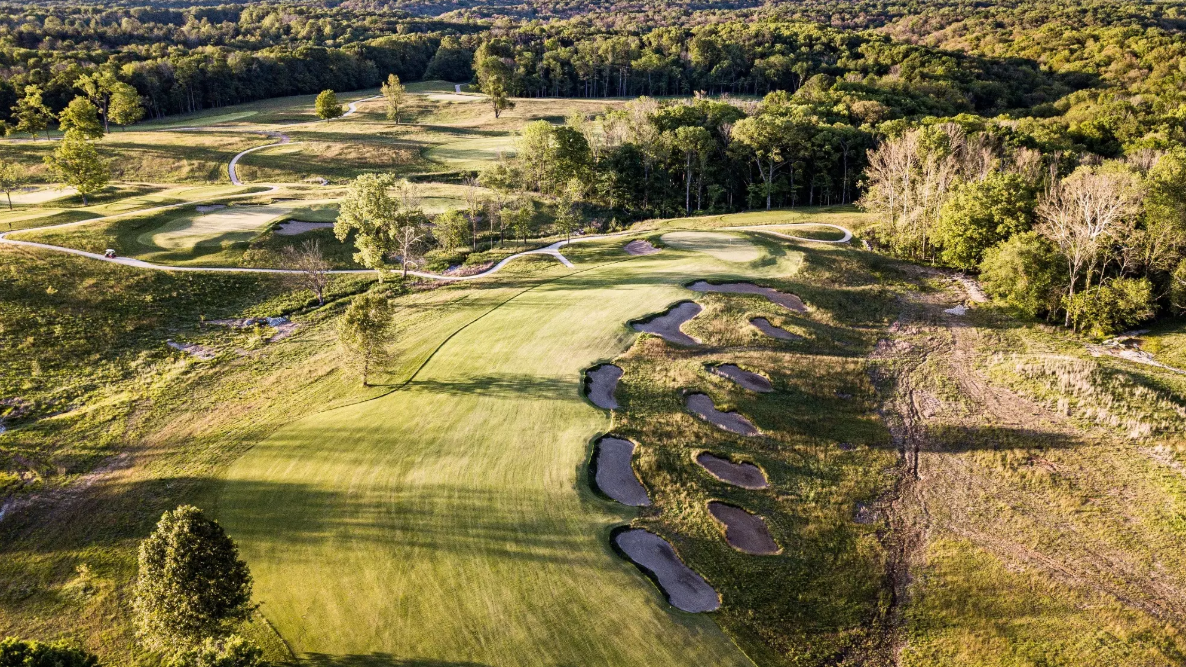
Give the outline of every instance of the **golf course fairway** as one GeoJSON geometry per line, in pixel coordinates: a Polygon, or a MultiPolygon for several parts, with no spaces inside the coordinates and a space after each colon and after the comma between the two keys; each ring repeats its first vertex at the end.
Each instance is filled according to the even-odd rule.
{"type": "Polygon", "coordinates": [[[625,240],[602,241],[565,248],[576,268],[552,267],[532,286],[487,312],[450,336],[407,385],[383,397],[301,418],[254,447],[229,469],[218,515],[250,566],[262,611],[299,657],[342,665],[751,665],[710,616],[678,613],[636,568],[612,552],[610,528],[627,523],[635,510],[598,498],[588,488],[585,468],[591,440],[610,429],[610,417],[580,397],[581,370],[624,352],[637,335],[626,323],[698,295],[681,286],[694,279],[757,278],[795,272],[803,256],[793,251],[776,257],[741,234],[733,235],[742,257],[758,256],[757,261],[729,262],[720,234],[705,235],[705,253],[696,248],[696,234],[682,234],[679,248],[632,258],[619,250],[625,240]]]}

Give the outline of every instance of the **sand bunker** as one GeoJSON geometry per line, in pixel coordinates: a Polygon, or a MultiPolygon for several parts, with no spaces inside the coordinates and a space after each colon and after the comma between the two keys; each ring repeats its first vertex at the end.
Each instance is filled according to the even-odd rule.
{"type": "Polygon", "coordinates": [[[277,235],[292,236],[301,234],[318,229],[332,229],[335,223],[323,222],[313,222],[290,220],[281,223],[276,227],[274,231],[277,235]]]}
{"type": "Polygon", "coordinates": [[[677,304],[664,313],[641,322],[636,322],[632,326],[637,331],[655,334],[672,343],[683,345],[695,345],[700,342],[681,331],[682,324],[690,320],[702,311],[702,306],[689,300],[677,304]]]}
{"type": "Polygon", "coordinates": [[[646,490],[637,477],[632,466],[632,459],[635,443],[610,436],[606,436],[598,440],[595,446],[593,466],[595,471],[594,480],[597,487],[609,497],[623,504],[633,506],[650,506],[651,502],[646,490]]]}
{"type": "Polygon", "coordinates": [[[632,241],[624,246],[624,250],[627,254],[636,256],[657,254],[660,250],[646,240],[641,239],[632,241]]]}
{"type": "Polygon", "coordinates": [[[704,293],[708,292],[740,294],[750,294],[763,296],[775,303],[798,313],[807,313],[807,308],[798,296],[777,291],[772,288],[762,287],[749,283],[731,283],[715,285],[702,280],[694,282],[687,287],[693,291],[704,293]]]}
{"type": "Polygon", "coordinates": [[[623,374],[622,369],[612,364],[602,364],[586,372],[586,396],[598,407],[609,410],[620,407],[614,396],[617,384],[623,374]]]}
{"type": "Polygon", "coordinates": [[[734,412],[723,412],[718,410],[710,397],[704,394],[697,393],[688,396],[686,403],[688,410],[720,428],[738,434],[746,436],[755,436],[759,434],[758,430],[746,417],[734,412]]]}
{"type": "Polygon", "coordinates": [[[710,367],[711,372],[715,374],[733,381],[740,386],[751,391],[766,393],[774,391],[771,382],[765,377],[756,373],[744,370],[733,364],[722,364],[710,367]]]}
{"type": "Polygon", "coordinates": [[[718,479],[725,482],[739,487],[753,490],[762,489],[768,487],[768,482],[761,468],[751,463],[736,463],[704,451],[696,457],[696,462],[718,479]]]}
{"type": "Polygon", "coordinates": [[[757,317],[750,320],[751,324],[765,335],[781,340],[800,340],[802,337],[770,323],[767,318],[757,317]]]}
{"type": "Polygon", "coordinates": [[[721,502],[713,501],[708,503],[708,508],[713,517],[724,525],[726,541],[737,550],[750,554],[761,555],[776,554],[781,550],[770,534],[767,525],[762,517],[752,514],[741,508],[721,502]]]}
{"type": "Polygon", "coordinates": [[[615,538],[616,544],[635,564],[655,578],[672,606],[687,612],[695,613],[713,611],[720,607],[720,598],[713,587],[680,560],[673,547],[661,537],[642,529],[631,529],[619,533],[615,538]]]}

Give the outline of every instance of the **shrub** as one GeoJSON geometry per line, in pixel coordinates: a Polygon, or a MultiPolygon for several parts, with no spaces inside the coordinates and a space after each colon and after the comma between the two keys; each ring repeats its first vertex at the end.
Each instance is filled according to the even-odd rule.
{"type": "Polygon", "coordinates": [[[1095,289],[1078,293],[1071,297],[1064,298],[1063,302],[1077,331],[1083,331],[1098,337],[1115,334],[1154,315],[1152,285],[1147,279],[1115,278],[1095,289]]]}
{"type": "Polygon", "coordinates": [[[344,112],[342,106],[333,90],[323,90],[317,97],[315,101],[315,112],[318,117],[324,119],[330,119],[342,116],[344,112]]]}
{"type": "Polygon", "coordinates": [[[941,256],[945,263],[963,270],[974,270],[982,261],[987,250],[1017,234],[1030,229],[1035,202],[1030,187],[1018,174],[993,174],[983,181],[968,183],[960,187],[942,208],[934,233],[935,239],[942,249],[941,256]]]}
{"type": "Polygon", "coordinates": [[[1060,293],[1065,282],[1058,253],[1050,242],[1034,232],[1026,232],[1017,235],[987,251],[980,265],[980,279],[985,292],[1009,306],[1031,317],[1053,312],[1058,306],[1060,293]]]}
{"type": "Polygon", "coordinates": [[[262,650],[237,634],[220,639],[208,638],[199,646],[181,651],[168,663],[168,667],[260,667],[265,664],[262,659],[262,650]]]}
{"type": "Polygon", "coordinates": [[[0,667],[95,667],[100,664],[95,656],[83,650],[58,643],[47,644],[34,641],[25,641],[10,637],[0,641],[0,667]]]}

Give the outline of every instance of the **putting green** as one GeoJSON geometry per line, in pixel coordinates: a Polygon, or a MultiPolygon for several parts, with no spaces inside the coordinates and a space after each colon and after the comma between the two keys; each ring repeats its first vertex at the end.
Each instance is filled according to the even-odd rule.
{"type": "Polygon", "coordinates": [[[500,156],[512,157],[516,151],[515,141],[516,137],[512,135],[493,137],[481,137],[443,144],[428,151],[427,155],[430,159],[461,168],[476,168],[488,163],[497,161],[500,156]]]}
{"type": "Polygon", "coordinates": [[[760,257],[758,248],[741,236],[735,234],[712,232],[672,232],[663,235],[661,239],[664,243],[675,248],[704,253],[723,261],[737,263],[752,262],[760,257]]]}
{"type": "MultiPolygon", "coordinates": [[[[303,418],[256,445],[228,471],[218,513],[251,567],[263,612],[299,656],[325,655],[332,664],[631,665],[750,665],[709,616],[676,613],[646,578],[610,550],[608,530],[632,517],[632,510],[597,498],[587,488],[585,464],[591,439],[611,428],[606,415],[580,398],[580,370],[625,351],[635,335],[624,323],[695,295],[678,286],[694,277],[736,277],[738,268],[704,254],[674,251],[633,258],[584,244],[572,250],[575,270],[554,265],[546,276],[519,285],[474,287],[463,304],[440,312],[458,323],[435,332],[442,344],[406,386],[384,397],[303,418]]],[[[783,276],[799,264],[796,252],[754,273],[783,276]]]]}
{"type": "Polygon", "coordinates": [[[191,213],[174,218],[155,229],[140,235],[136,240],[142,245],[169,250],[182,250],[197,247],[219,246],[226,242],[248,241],[261,231],[269,222],[288,212],[291,207],[279,206],[234,206],[206,213],[191,213]]]}

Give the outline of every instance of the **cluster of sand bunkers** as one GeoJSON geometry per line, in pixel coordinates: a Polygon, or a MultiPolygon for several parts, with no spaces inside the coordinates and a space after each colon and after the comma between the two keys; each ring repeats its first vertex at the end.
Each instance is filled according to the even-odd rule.
{"type": "MultiPolygon", "coordinates": [[[[644,529],[625,527],[614,532],[612,539],[620,552],[656,581],[674,607],[689,612],[706,612],[718,609],[722,601],[714,588],[680,559],[673,546],[663,538],[644,529]]],[[[632,466],[636,443],[607,433],[595,441],[591,464],[594,486],[611,499],[629,506],[649,506],[653,502],[632,466]]],[[[781,551],[762,517],[737,506],[719,501],[709,501],[707,510],[723,526],[725,539],[735,550],[754,555],[774,555],[781,551]]],[[[697,346],[701,342],[682,331],[681,326],[701,313],[703,308],[692,300],[678,302],[663,312],[629,324],[637,331],[654,334],[674,345],[697,346]]],[[[748,490],[759,490],[770,486],[764,471],[754,463],[734,461],[703,450],[693,461],[718,480],[748,490]]],[[[719,410],[708,395],[690,392],[684,397],[687,411],[725,431],[745,437],[761,437],[761,431],[744,415],[719,410]]],[[[620,367],[606,362],[586,371],[584,384],[588,400],[606,411],[621,408],[614,394],[624,372],[620,367]]],[[[798,296],[748,283],[714,284],[701,280],[685,286],[698,293],[756,294],[799,314],[808,310],[798,296]]],[[[775,391],[770,378],[731,363],[708,365],[705,370],[731,381],[749,391],[761,394],[775,391]]],[[[762,333],[778,340],[792,340],[799,337],[763,318],[754,318],[749,322],[762,333]]]]}

